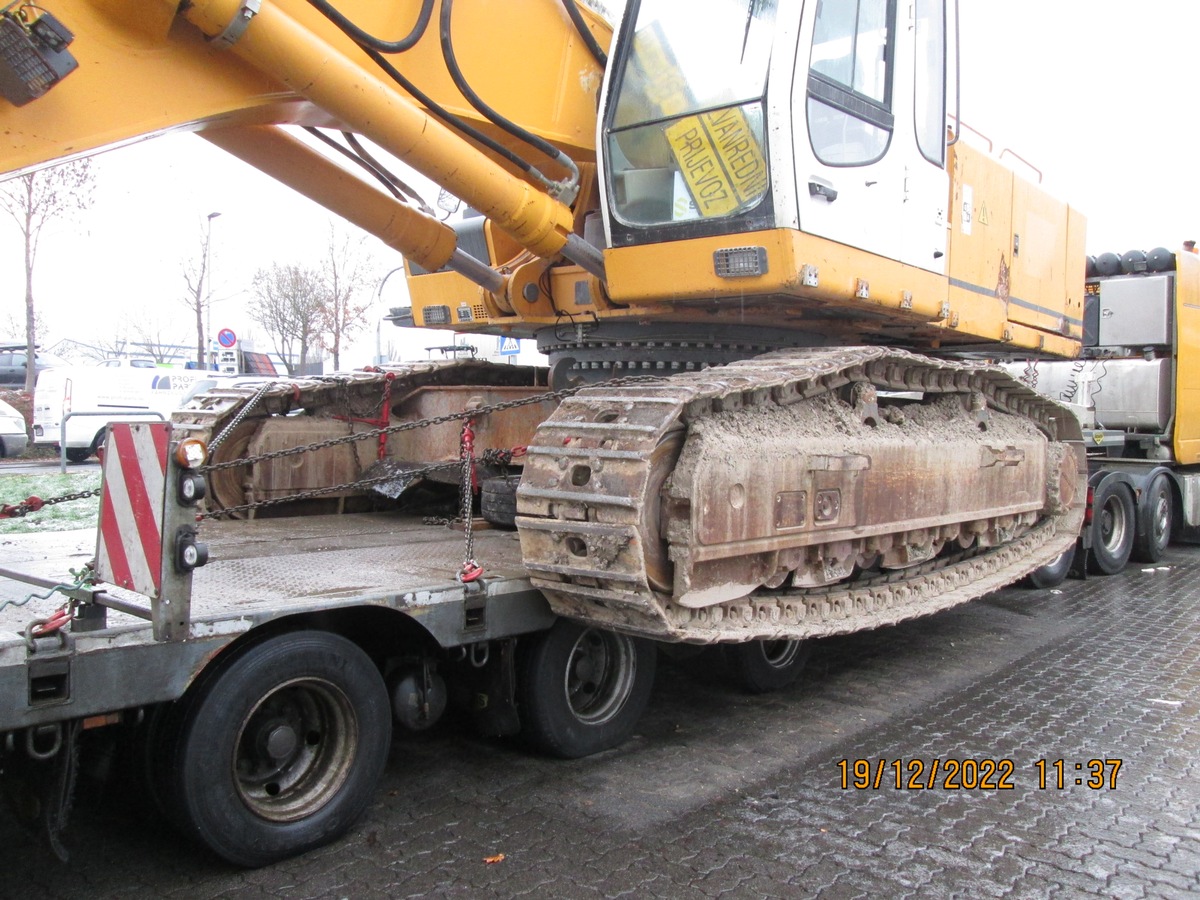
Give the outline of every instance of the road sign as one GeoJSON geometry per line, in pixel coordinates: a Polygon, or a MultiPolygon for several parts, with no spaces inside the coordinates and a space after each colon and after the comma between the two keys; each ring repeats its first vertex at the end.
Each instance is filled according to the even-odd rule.
{"type": "Polygon", "coordinates": [[[519,340],[514,337],[502,336],[498,338],[498,354],[502,356],[517,355],[520,351],[519,340]]]}
{"type": "Polygon", "coordinates": [[[228,349],[234,347],[237,342],[237,338],[235,332],[228,328],[224,328],[219,331],[217,336],[217,340],[221,347],[228,349]]]}

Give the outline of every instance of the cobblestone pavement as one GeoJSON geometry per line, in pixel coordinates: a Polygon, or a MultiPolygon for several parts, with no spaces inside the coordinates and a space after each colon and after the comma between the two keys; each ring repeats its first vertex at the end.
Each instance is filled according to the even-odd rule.
{"type": "MultiPolygon", "coordinates": [[[[259,871],[235,871],[179,838],[114,792],[82,796],[67,838],[73,861],[62,867],[40,845],[0,817],[0,896],[53,897],[548,897],[1049,896],[1182,897],[1200,894],[1200,549],[1174,549],[1160,568],[1064,585],[1057,593],[1010,590],[921,621],[820,644],[805,681],[778,695],[748,698],[725,685],[717,666],[664,666],[637,738],[616,751],[569,763],[531,756],[509,742],[483,741],[452,722],[426,736],[397,739],[378,800],[355,831],[334,845],[259,871]],[[1008,789],[945,789],[949,759],[998,760],[1008,789]],[[879,788],[853,789],[854,759],[883,774],[879,788]],[[1104,765],[1102,789],[1086,786],[1090,759],[1122,761],[1104,765]],[[906,782],[914,759],[927,766],[910,788],[895,789],[897,759],[906,782]],[[921,789],[936,758],[942,768],[934,786],[921,789]],[[848,760],[849,789],[843,789],[841,760],[848,760]],[[1039,787],[1039,759],[1048,785],[1039,787]]],[[[976,779],[969,765],[953,781],[976,779]]]]}

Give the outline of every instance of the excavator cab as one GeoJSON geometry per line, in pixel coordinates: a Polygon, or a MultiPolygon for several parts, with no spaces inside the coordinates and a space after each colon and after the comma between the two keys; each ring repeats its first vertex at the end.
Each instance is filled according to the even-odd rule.
{"type": "MultiPolygon", "coordinates": [[[[944,0],[807,0],[728,0],[686,5],[670,0],[630,0],[609,69],[599,143],[606,189],[605,218],[611,248],[716,235],[734,235],[776,228],[797,230],[940,274],[945,272],[949,183],[947,168],[947,38],[950,12],[944,0]]],[[[751,269],[763,263],[747,256],[741,263],[751,269]]]]}

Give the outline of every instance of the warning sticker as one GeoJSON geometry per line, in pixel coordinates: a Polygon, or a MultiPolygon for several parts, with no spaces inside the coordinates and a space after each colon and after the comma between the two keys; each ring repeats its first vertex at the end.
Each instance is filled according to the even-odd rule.
{"type": "Polygon", "coordinates": [[[766,161],[745,114],[738,107],[683,118],[666,127],[665,134],[684,180],[701,217],[710,217],[726,215],[758,199],[766,192],[768,175],[766,161]]]}

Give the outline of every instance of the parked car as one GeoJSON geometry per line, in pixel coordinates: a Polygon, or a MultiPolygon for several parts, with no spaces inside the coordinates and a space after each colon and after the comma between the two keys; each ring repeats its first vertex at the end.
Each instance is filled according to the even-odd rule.
{"type": "Polygon", "coordinates": [[[19,456],[25,451],[28,441],[27,426],[24,418],[15,408],[0,399],[0,456],[7,457],[19,456]]]}
{"type": "MultiPolygon", "coordinates": [[[[27,358],[24,345],[19,346],[10,344],[0,346],[0,384],[23,386],[26,379],[27,358]]],[[[38,373],[49,367],[69,365],[66,361],[52,354],[35,351],[35,365],[38,373]]]]}

